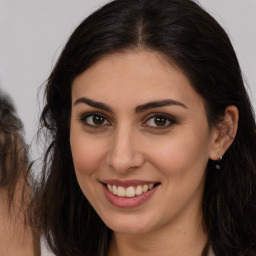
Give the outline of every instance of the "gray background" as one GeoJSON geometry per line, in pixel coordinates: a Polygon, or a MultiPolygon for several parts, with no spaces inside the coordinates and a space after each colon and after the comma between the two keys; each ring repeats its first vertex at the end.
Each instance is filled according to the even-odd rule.
{"type": "MultiPolygon", "coordinates": [[[[43,91],[38,91],[39,87],[45,82],[61,50],[70,34],[83,18],[103,4],[109,1],[103,0],[0,0],[0,87],[10,94],[14,101],[18,112],[25,125],[26,140],[30,143],[37,129],[39,113],[42,108],[42,97],[43,91]]],[[[256,60],[256,0],[202,0],[198,2],[211,14],[216,18],[229,34],[234,47],[236,51],[245,77],[249,88],[249,93],[253,101],[254,108],[256,105],[256,76],[255,72],[256,60]]]]}

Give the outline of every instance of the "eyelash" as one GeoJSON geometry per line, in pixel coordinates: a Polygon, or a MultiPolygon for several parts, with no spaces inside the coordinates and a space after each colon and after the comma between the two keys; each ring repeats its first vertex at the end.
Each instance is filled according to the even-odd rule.
{"type": "Polygon", "coordinates": [[[96,112],[91,112],[93,113],[89,113],[81,116],[80,120],[83,124],[84,125],[95,129],[102,128],[106,126],[109,126],[110,124],[110,123],[107,118],[103,114],[96,112]],[[91,124],[85,119],[91,118],[89,117],[94,118],[96,117],[103,118],[104,121],[103,124],[91,124]],[[105,121],[109,122],[107,123],[109,124],[104,124],[105,121]]]}
{"type": "MultiPolygon", "coordinates": [[[[172,117],[166,114],[160,113],[153,113],[155,114],[151,114],[142,125],[144,127],[148,127],[152,129],[166,129],[170,127],[171,125],[176,124],[177,124],[177,121],[172,117]],[[148,125],[147,123],[152,119],[153,119],[155,123],[155,119],[157,118],[161,118],[164,123],[163,125],[158,125],[152,126],[154,125],[148,125]],[[167,126],[166,123],[166,122],[168,122],[167,126]]],[[[111,123],[106,116],[98,112],[91,112],[93,113],[84,114],[80,119],[80,120],[83,124],[84,125],[95,129],[104,128],[105,126],[109,126],[112,124],[111,123]],[[97,118],[97,117],[102,119],[103,123],[101,124],[90,124],[87,119],[90,118],[97,118]]],[[[95,121],[94,119],[93,122],[95,121]]]]}
{"type": "Polygon", "coordinates": [[[177,122],[174,118],[169,115],[161,113],[155,113],[152,115],[148,118],[147,118],[146,122],[144,122],[142,126],[145,127],[149,127],[153,129],[165,129],[170,127],[171,125],[176,124],[177,124],[177,122]],[[146,124],[150,121],[149,120],[153,119],[155,123],[156,120],[154,119],[159,118],[164,119],[164,122],[169,122],[168,124],[164,123],[165,124],[157,126],[148,125],[146,124]]]}

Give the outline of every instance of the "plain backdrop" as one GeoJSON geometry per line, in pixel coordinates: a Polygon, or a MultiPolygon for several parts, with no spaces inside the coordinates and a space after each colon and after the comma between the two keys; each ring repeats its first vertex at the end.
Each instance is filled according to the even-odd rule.
{"type": "MultiPolygon", "coordinates": [[[[0,0],[0,87],[10,94],[14,101],[19,115],[24,123],[27,142],[31,142],[37,129],[39,113],[42,108],[42,100],[43,90],[39,91],[39,87],[46,81],[59,55],[69,36],[76,26],[89,14],[100,6],[109,1],[103,0],[0,0]]],[[[230,36],[238,57],[243,73],[248,85],[249,94],[253,102],[254,108],[256,105],[256,68],[256,53],[255,49],[256,43],[256,0],[200,0],[199,3],[211,14],[215,17],[224,28],[230,36]]]]}

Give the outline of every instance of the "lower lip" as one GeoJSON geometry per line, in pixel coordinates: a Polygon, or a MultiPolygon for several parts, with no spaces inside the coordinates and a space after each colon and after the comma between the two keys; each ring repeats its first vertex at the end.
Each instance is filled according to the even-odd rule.
{"type": "Polygon", "coordinates": [[[131,208],[136,207],[144,203],[150,199],[156,190],[158,186],[154,187],[146,192],[143,193],[134,197],[128,198],[130,197],[119,197],[111,193],[106,186],[102,184],[104,193],[109,202],[115,206],[121,208],[131,208]]]}

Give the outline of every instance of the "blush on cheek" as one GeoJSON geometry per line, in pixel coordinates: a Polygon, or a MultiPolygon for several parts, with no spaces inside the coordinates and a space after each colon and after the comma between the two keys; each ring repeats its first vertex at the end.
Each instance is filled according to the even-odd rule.
{"type": "Polygon", "coordinates": [[[104,145],[102,145],[102,143],[91,142],[87,140],[86,141],[81,139],[80,140],[71,144],[71,148],[74,166],[77,172],[83,173],[85,175],[89,175],[97,170],[99,166],[102,161],[104,154],[104,145]]]}
{"type": "Polygon", "coordinates": [[[165,145],[162,144],[160,147],[154,149],[154,161],[159,168],[159,170],[165,170],[164,173],[168,173],[168,175],[177,176],[175,175],[182,176],[186,174],[184,173],[190,172],[196,170],[204,170],[204,166],[199,163],[204,163],[205,155],[207,151],[207,144],[206,147],[202,147],[202,142],[198,139],[196,137],[193,133],[190,137],[184,138],[172,138],[172,140],[165,145]],[[199,160],[202,158],[202,161],[199,160]]]}
{"type": "Polygon", "coordinates": [[[88,152],[81,153],[81,152],[76,153],[76,151],[75,151],[73,152],[72,153],[73,157],[73,161],[76,172],[87,174],[89,175],[95,168],[95,162],[97,162],[97,160],[93,158],[97,158],[92,154],[91,154],[88,152]]]}
{"type": "Polygon", "coordinates": [[[185,165],[185,163],[188,159],[187,158],[186,150],[187,150],[186,146],[182,145],[180,145],[173,141],[165,146],[161,145],[161,147],[158,147],[154,149],[154,159],[157,163],[158,169],[161,170],[166,170],[167,166],[170,170],[170,172],[175,172],[179,170],[180,170],[181,166],[185,165]],[[162,166],[162,168],[159,167],[162,166]]]}

